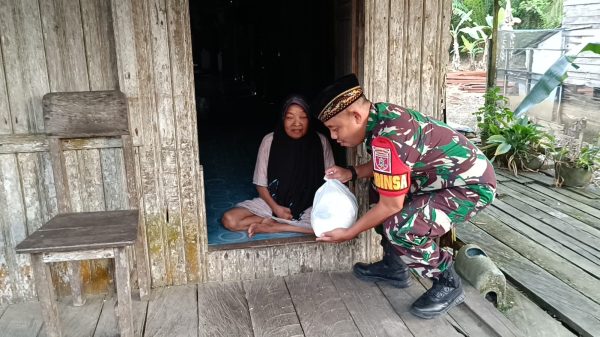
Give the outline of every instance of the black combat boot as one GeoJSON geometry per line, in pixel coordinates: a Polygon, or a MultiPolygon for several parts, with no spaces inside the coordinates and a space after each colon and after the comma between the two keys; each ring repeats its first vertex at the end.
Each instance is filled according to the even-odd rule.
{"type": "Polygon", "coordinates": [[[382,240],[382,245],[384,249],[384,255],[382,260],[371,264],[361,263],[356,263],[353,267],[353,272],[356,277],[362,280],[374,282],[378,281],[385,282],[397,288],[405,288],[410,286],[410,281],[409,268],[401,259],[395,251],[391,243],[386,240],[382,240]]]}
{"type": "Polygon", "coordinates": [[[458,305],[464,301],[465,297],[460,277],[456,272],[453,265],[436,278],[434,278],[432,287],[417,299],[411,306],[410,312],[416,316],[427,319],[431,319],[445,313],[452,308],[458,305]]]}

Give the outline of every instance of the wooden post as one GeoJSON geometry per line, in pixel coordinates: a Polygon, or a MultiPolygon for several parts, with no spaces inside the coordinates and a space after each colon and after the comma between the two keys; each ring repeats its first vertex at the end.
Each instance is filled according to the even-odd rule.
{"type": "Polygon", "coordinates": [[[126,247],[115,248],[114,254],[115,256],[115,278],[117,290],[117,297],[118,301],[117,310],[117,318],[121,337],[133,337],[134,333],[132,307],[131,291],[130,287],[129,268],[129,262],[126,247]]]}
{"type": "MultiPolygon", "coordinates": [[[[487,85],[488,89],[496,86],[496,75],[497,69],[496,62],[497,56],[498,34],[498,20],[499,4],[499,0],[494,0],[493,9],[493,18],[492,37],[488,47],[490,49],[488,53],[487,85]]],[[[486,104],[491,104],[494,102],[486,102],[486,104]]]]}
{"type": "MultiPolygon", "coordinates": [[[[57,137],[49,137],[48,142],[56,192],[58,209],[58,213],[67,213],[71,212],[71,206],[69,200],[69,189],[66,174],[66,170],[63,153],[61,139],[57,137]]],[[[72,296],[74,306],[80,306],[85,303],[85,299],[83,293],[80,269],[80,261],[73,261],[68,263],[68,270],[72,296]]]]}
{"type": "Polygon", "coordinates": [[[526,92],[528,95],[531,89],[532,75],[533,50],[531,48],[527,48],[529,49],[526,49],[526,55],[527,71],[526,88],[526,92]]]}
{"type": "Polygon", "coordinates": [[[66,170],[63,155],[61,141],[58,137],[49,137],[48,142],[51,162],[53,173],[57,199],[58,213],[70,213],[69,190],[66,175],[66,170]]]}
{"type": "Polygon", "coordinates": [[[43,262],[41,254],[32,254],[31,257],[38,297],[42,310],[42,314],[45,324],[46,333],[48,337],[62,337],[60,323],[57,305],[55,301],[55,296],[54,289],[50,272],[48,265],[43,262]]]}
{"type": "Polygon", "coordinates": [[[509,75],[508,77],[509,59],[510,50],[507,48],[505,48],[505,58],[504,71],[503,90],[503,95],[505,95],[506,97],[507,86],[509,75]]]}
{"type": "MultiPolygon", "coordinates": [[[[146,248],[146,240],[145,229],[142,217],[142,211],[140,210],[140,217],[138,220],[138,234],[134,248],[137,264],[136,269],[139,289],[140,299],[145,300],[148,298],[150,290],[150,280],[148,256],[146,248]]],[[[135,163],[132,139],[130,135],[122,135],[122,141],[123,157],[124,161],[129,199],[129,209],[140,209],[140,197],[136,184],[135,177],[135,163]]]]}
{"type": "Polygon", "coordinates": [[[68,261],[68,267],[72,296],[73,306],[81,306],[85,304],[86,300],[84,296],[83,296],[81,275],[80,270],[80,261],[68,261]]]}

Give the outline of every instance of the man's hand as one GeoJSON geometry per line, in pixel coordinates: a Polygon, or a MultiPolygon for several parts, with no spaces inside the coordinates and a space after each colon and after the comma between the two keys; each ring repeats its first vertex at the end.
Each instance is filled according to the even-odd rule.
{"type": "Polygon", "coordinates": [[[325,174],[326,178],[331,179],[336,179],[343,183],[345,183],[351,180],[352,178],[352,173],[349,169],[343,168],[339,166],[333,166],[331,167],[330,167],[325,170],[325,174]]]}
{"type": "Polygon", "coordinates": [[[273,209],[273,213],[278,217],[287,220],[292,220],[292,214],[290,209],[286,207],[280,206],[282,205],[278,205],[273,209]]]}
{"type": "Polygon", "coordinates": [[[355,236],[350,229],[343,228],[339,228],[323,233],[321,237],[317,237],[316,240],[319,241],[337,243],[348,241],[354,238],[355,236]]]}

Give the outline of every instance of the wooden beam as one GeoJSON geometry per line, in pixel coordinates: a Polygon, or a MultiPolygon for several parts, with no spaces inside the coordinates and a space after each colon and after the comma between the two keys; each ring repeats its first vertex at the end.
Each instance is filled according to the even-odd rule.
{"type": "Polygon", "coordinates": [[[61,337],[62,335],[60,325],[59,313],[55,299],[54,289],[48,265],[42,261],[42,257],[38,254],[32,254],[31,258],[39,301],[42,308],[42,315],[44,319],[47,337],[61,337]]]}
{"type": "Polygon", "coordinates": [[[129,262],[126,247],[114,248],[115,262],[115,278],[117,290],[118,303],[117,306],[117,314],[120,336],[125,337],[134,337],[134,323],[132,306],[131,291],[129,272],[129,262]]]}
{"type": "MultiPolygon", "coordinates": [[[[49,138],[44,134],[11,134],[9,135],[0,135],[0,154],[34,153],[39,152],[45,152],[49,151],[49,138]]],[[[121,148],[122,144],[120,137],[112,137],[108,138],[86,138],[62,140],[62,149],[65,151],[73,150],[98,149],[121,148]]]]}
{"type": "MultiPolygon", "coordinates": [[[[492,37],[488,47],[489,47],[488,57],[487,64],[488,62],[487,77],[487,88],[491,88],[496,86],[496,62],[497,56],[498,34],[498,15],[500,7],[499,0],[493,0],[493,16],[492,33],[492,37]]],[[[486,102],[486,104],[491,104],[494,102],[486,102]]]]}
{"type": "Polygon", "coordinates": [[[114,252],[112,248],[107,249],[91,250],[86,251],[66,252],[61,252],[43,253],[42,258],[45,263],[70,261],[74,261],[94,259],[114,258],[114,252]]]}

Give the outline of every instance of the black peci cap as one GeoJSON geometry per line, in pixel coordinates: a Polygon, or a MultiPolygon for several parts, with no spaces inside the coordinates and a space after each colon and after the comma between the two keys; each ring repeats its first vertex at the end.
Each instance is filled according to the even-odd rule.
{"type": "Polygon", "coordinates": [[[314,111],[318,113],[317,117],[321,122],[325,122],[343,110],[354,102],[363,95],[363,91],[359,84],[358,80],[355,74],[348,74],[338,79],[332,84],[328,86],[320,92],[315,100],[314,106],[315,110],[314,111]]]}

